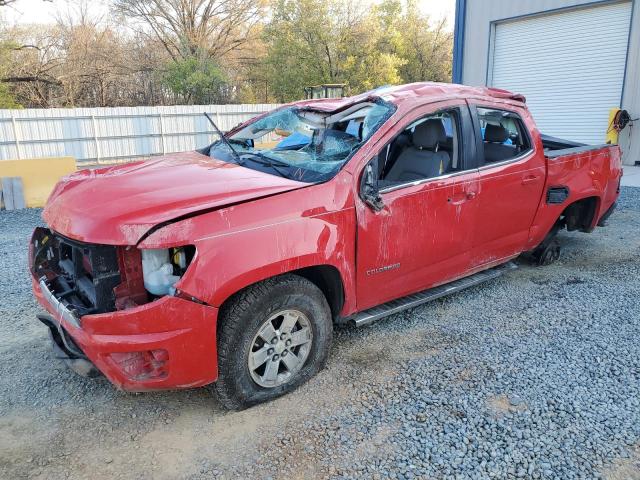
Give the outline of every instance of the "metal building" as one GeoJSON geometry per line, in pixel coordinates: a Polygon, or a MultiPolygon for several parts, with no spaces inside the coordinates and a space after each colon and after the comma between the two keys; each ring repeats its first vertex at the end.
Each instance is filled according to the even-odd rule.
{"type": "MultiPolygon", "coordinates": [[[[590,144],[604,143],[609,124],[609,110],[614,107],[626,109],[633,119],[640,117],[640,0],[579,1],[575,0],[456,0],[456,19],[454,45],[453,81],[457,83],[492,86],[523,93],[540,129],[546,134],[590,144]]],[[[624,163],[632,165],[640,161],[640,120],[621,132],[619,141],[624,153],[624,163]]]]}

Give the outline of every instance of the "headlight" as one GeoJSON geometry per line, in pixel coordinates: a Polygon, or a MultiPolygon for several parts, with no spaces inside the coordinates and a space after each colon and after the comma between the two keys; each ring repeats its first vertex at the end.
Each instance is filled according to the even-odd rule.
{"type": "Polygon", "coordinates": [[[145,289],[154,296],[173,295],[175,292],[175,285],[180,279],[186,270],[195,253],[195,248],[192,246],[187,246],[165,249],[141,249],[143,277],[145,289]]]}

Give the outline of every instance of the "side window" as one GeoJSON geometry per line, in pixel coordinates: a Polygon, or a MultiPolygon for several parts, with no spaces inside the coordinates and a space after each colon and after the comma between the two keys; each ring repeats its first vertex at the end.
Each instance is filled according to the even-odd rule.
{"type": "Polygon", "coordinates": [[[437,177],[449,173],[461,170],[462,166],[460,151],[460,118],[456,109],[443,111],[423,117],[411,123],[378,153],[379,184],[382,188],[409,182],[437,177]]]}
{"type": "Polygon", "coordinates": [[[502,110],[477,107],[477,109],[483,142],[485,164],[504,161],[512,159],[531,149],[531,144],[523,122],[519,116],[515,113],[502,110]]]}

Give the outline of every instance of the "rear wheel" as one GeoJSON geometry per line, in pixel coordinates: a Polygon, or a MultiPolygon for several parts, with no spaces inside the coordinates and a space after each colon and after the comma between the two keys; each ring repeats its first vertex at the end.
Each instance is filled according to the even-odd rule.
{"type": "Polygon", "coordinates": [[[332,320],[329,307],[323,294],[318,287],[304,278],[289,274],[274,278],[249,287],[232,298],[221,308],[218,335],[219,374],[215,389],[221,402],[229,409],[240,409],[278,397],[296,388],[317,373],[326,363],[332,336],[332,320]]]}
{"type": "Polygon", "coordinates": [[[535,262],[539,266],[547,266],[552,264],[559,260],[561,253],[561,248],[560,244],[557,239],[553,239],[548,242],[544,243],[540,246],[533,252],[532,256],[535,262]]]}

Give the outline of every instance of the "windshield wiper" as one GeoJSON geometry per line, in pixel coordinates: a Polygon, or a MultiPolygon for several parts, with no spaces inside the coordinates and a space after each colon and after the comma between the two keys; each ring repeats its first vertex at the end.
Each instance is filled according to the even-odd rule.
{"type": "Polygon", "coordinates": [[[251,155],[255,157],[251,159],[270,167],[283,177],[288,178],[288,175],[279,168],[282,167],[290,168],[290,165],[286,163],[272,158],[262,153],[253,151],[251,152],[246,152],[247,155],[251,155]]]}
{"type": "Polygon", "coordinates": [[[231,143],[224,135],[217,126],[213,120],[207,112],[204,112],[205,117],[206,117],[220,137],[222,142],[223,142],[227,145],[238,164],[242,165],[242,161],[240,156],[234,148],[231,143]]]}

